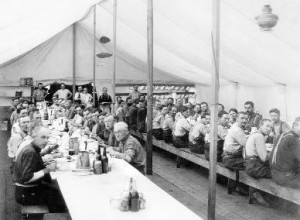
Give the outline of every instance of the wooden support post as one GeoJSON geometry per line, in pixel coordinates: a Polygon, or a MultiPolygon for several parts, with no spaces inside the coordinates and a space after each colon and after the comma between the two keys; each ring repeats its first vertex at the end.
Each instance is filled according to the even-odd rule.
{"type": "Polygon", "coordinates": [[[73,95],[73,104],[75,101],[76,85],[76,23],[74,23],[72,28],[73,32],[73,43],[72,41],[73,45],[72,47],[73,57],[72,63],[73,65],[73,85],[72,89],[73,95]]]}
{"type": "Polygon", "coordinates": [[[116,30],[117,12],[117,0],[114,0],[113,5],[113,75],[112,84],[113,88],[112,93],[112,113],[115,114],[116,108],[115,110],[116,104],[116,69],[116,55],[117,57],[116,50],[116,30]]]}
{"type": "Polygon", "coordinates": [[[216,176],[217,154],[217,137],[218,115],[218,103],[219,81],[219,61],[220,53],[219,55],[220,39],[220,0],[213,0],[212,17],[213,17],[212,32],[212,91],[211,89],[213,99],[211,105],[211,124],[210,141],[211,139],[210,146],[210,164],[209,181],[208,204],[208,220],[215,220],[216,196],[216,176]]]}
{"type": "Polygon", "coordinates": [[[152,129],[153,107],[153,0],[148,0],[147,15],[147,40],[148,62],[148,73],[147,94],[147,132],[146,153],[146,174],[151,175],[152,175],[152,153],[153,149],[152,142],[152,129]]]}
{"type": "Polygon", "coordinates": [[[95,5],[94,8],[94,13],[93,30],[93,104],[95,108],[96,99],[95,101],[96,95],[95,96],[96,91],[96,39],[97,41],[96,36],[96,6],[98,5],[95,5]]]}

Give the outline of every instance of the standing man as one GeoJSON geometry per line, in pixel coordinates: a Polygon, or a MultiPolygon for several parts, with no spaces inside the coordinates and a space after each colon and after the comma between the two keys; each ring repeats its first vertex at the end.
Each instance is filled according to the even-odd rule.
{"type": "Polygon", "coordinates": [[[281,134],[280,137],[275,140],[273,149],[270,157],[271,173],[272,179],[277,183],[284,186],[295,188],[300,188],[300,173],[299,169],[300,165],[300,117],[297,117],[294,122],[291,130],[286,133],[281,134]]]}
{"type": "Polygon", "coordinates": [[[81,100],[82,90],[82,86],[79,86],[78,88],[78,92],[75,93],[74,99],[75,103],[80,104],[81,104],[81,100]]]}
{"type": "Polygon", "coordinates": [[[134,101],[139,100],[140,96],[141,96],[141,92],[139,90],[138,92],[138,87],[136,84],[133,88],[135,89],[130,93],[128,97],[129,97],[134,101]]]}
{"type": "Polygon", "coordinates": [[[171,112],[172,108],[172,107],[176,106],[174,104],[174,99],[171,97],[170,96],[167,100],[168,113],[169,112],[171,112]]]}
{"type": "Polygon", "coordinates": [[[254,112],[254,103],[251,101],[246,101],[244,105],[246,113],[247,113],[248,117],[248,121],[246,126],[246,130],[250,133],[252,128],[255,127],[257,129],[259,128],[261,117],[259,114],[254,112]]]}
{"type": "Polygon", "coordinates": [[[91,94],[87,92],[89,91],[88,90],[86,87],[83,89],[83,93],[81,95],[81,103],[86,106],[87,106],[87,107],[92,105],[92,100],[93,98],[91,94]]]}
{"type": "Polygon", "coordinates": [[[37,89],[33,91],[33,102],[35,103],[44,101],[47,94],[47,93],[43,88],[43,83],[38,83],[38,87],[37,89]]]}
{"type": "Polygon", "coordinates": [[[41,150],[47,145],[49,139],[50,133],[50,129],[40,126],[38,126],[33,130],[32,135],[33,141],[20,150],[16,159],[15,170],[15,181],[16,179],[15,197],[17,202],[23,205],[37,205],[46,204],[49,208],[49,212],[59,212],[63,211],[63,207],[58,207],[59,202],[62,200],[59,194],[58,190],[51,186],[44,183],[45,182],[51,183],[51,178],[49,173],[56,170],[56,163],[50,163],[46,168],[40,154],[41,150]]]}
{"type": "Polygon", "coordinates": [[[112,99],[110,95],[109,94],[108,96],[107,89],[106,87],[103,87],[102,92],[103,92],[101,96],[99,98],[99,103],[100,107],[103,112],[110,113],[111,109],[112,99]]]}
{"type": "Polygon", "coordinates": [[[57,96],[59,100],[60,99],[67,100],[71,98],[72,96],[72,94],[69,90],[65,88],[65,84],[63,83],[61,83],[61,89],[59,89],[56,93],[55,92],[53,96],[57,96]]]}

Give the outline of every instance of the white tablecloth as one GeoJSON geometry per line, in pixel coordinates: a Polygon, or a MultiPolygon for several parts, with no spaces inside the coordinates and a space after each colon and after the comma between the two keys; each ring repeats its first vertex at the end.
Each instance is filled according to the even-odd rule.
{"type": "Polygon", "coordinates": [[[79,176],[69,171],[62,171],[51,173],[52,177],[57,179],[59,186],[68,208],[70,214],[73,220],[98,220],[102,219],[109,220],[132,220],[136,219],[141,220],[185,220],[202,219],[172,197],[153,183],[147,178],[141,174],[125,161],[117,159],[111,159],[112,171],[107,174],[79,176]],[[130,177],[135,177],[138,191],[143,193],[146,200],[146,208],[137,212],[123,212],[111,205],[110,200],[118,197],[128,183],[130,177]]]}

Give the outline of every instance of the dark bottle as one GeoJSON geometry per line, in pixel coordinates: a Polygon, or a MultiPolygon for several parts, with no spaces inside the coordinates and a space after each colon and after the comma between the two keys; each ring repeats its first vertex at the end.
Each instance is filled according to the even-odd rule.
{"type": "Polygon", "coordinates": [[[102,172],[104,173],[108,173],[108,159],[106,151],[106,147],[104,147],[103,154],[103,156],[101,156],[102,168],[102,172]]]}
{"type": "Polygon", "coordinates": [[[137,191],[136,184],[135,180],[132,177],[130,180],[130,210],[134,212],[137,212],[139,209],[139,195],[137,191]]]}
{"type": "Polygon", "coordinates": [[[68,122],[66,120],[65,125],[64,132],[69,132],[68,122]]]}
{"type": "Polygon", "coordinates": [[[101,160],[101,146],[102,145],[98,144],[98,148],[96,152],[96,156],[95,159],[97,160],[101,160]]]}
{"type": "Polygon", "coordinates": [[[48,113],[48,111],[46,107],[44,114],[44,120],[49,120],[48,113]]]}

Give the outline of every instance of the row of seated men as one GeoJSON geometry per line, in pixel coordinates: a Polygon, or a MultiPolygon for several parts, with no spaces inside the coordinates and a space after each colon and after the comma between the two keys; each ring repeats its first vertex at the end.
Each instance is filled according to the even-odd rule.
{"type": "MultiPolygon", "coordinates": [[[[255,178],[271,178],[277,183],[287,187],[300,188],[300,175],[299,171],[300,163],[300,117],[296,118],[291,128],[286,122],[280,120],[280,111],[275,108],[270,110],[268,118],[263,118],[260,114],[256,113],[253,102],[249,101],[244,104],[245,111],[238,111],[234,108],[226,112],[223,105],[219,104],[218,111],[219,122],[218,125],[217,159],[230,169],[245,169],[246,173],[255,178]]],[[[192,152],[202,154],[204,154],[209,161],[209,154],[210,140],[209,136],[210,128],[210,112],[207,103],[196,104],[195,107],[189,103],[186,106],[173,104],[173,99],[169,99],[167,103],[163,105],[157,102],[154,107],[153,128],[153,135],[156,139],[163,140],[167,143],[171,143],[178,148],[184,148],[189,147],[192,152]]],[[[128,122],[131,129],[145,132],[145,121],[139,121],[140,105],[144,112],[144,104],[136,102],[133,108],[131,102],[125,109],[125,114],[129,115],[123,119],[128,122]],[[132,114],[134,108],[137,114],[132,114]]],[[[270,205],[262,196],[259,192],[252,189],[252,199],[258,203],[269,207],[270,205]]]]}
{"type": "MultiPolygon", "coordinates": [[[[63,200],[56,185],[51,179],[50,173],[56,170],[56,166],[53,160],[56,156],[61,156],[53,153],[57,147],[54,143],[49,143],[50,131],[48,127],[44,126],[42,122],[43,116],[42,112],[33,105],[30,107],[25,103],[18,106],[16,110],[16,119],[12,121],[12,133],[8,143],[8,154],[11,160],[11,169],[14,177],[15,185],[15,197],[17,202],[26,205],[46,204],[51,212],[66,212],[63,200]]],[[[80,105],[66,102],[58,104],[53,114],[53,118],[65,117],[67,120],[66,129],[71,137],[80,137],[84,135],[88,135],[107,147],[107,151],[111,156],[125,160],[142,173],[144,173],[145,163],[145,153],[139,141],[129,134],[127,123],[121,122],[117,123],[113,116],[96,108],[86,108],[80,105]]]]}

